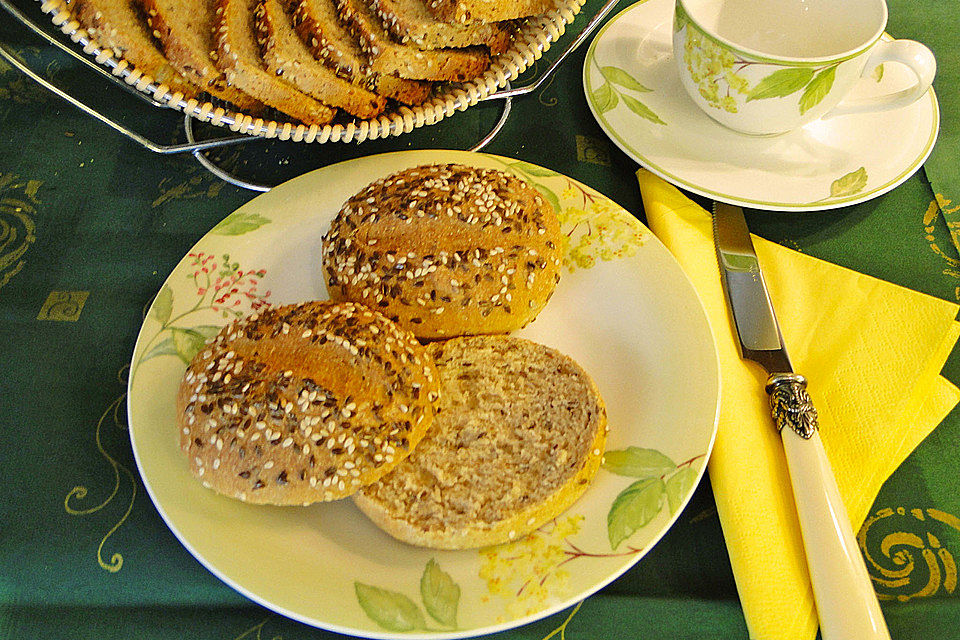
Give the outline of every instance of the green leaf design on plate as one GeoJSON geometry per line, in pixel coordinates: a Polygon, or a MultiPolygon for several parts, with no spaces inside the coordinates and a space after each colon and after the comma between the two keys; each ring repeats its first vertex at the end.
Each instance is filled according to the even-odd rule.
{"type": "Polygon", "coordinates": [[[878,83],[882,81],[884,74],[884,64],[882,63],[875,67],[872,73],[873,79],[878,83]]]}
{"type": "Polygon", "coordinates": [[[813,78],[814,73],[812,69],[803,67],[789,68],[776,71],[762,79],[748,94],[747,101],[787,96],[800,90],[813,78]]]}
{"type": "Polygon", "coordinates": [[[166,355],[172,355],[179,356],[176,346],[172,337],[168,337],[163,340],[154,347],[141,358],[141,362],[148,360],[154,357],[166,355]]]}
{"type": "Polygon", "coordinates": [[[609,541],[612,549],[616,549],[620,544],[638,530],[647,524],[659,513],[665,490],[664,482],[658,478],[647,478],[633,483],[621,492],[614,501],[608,514],[607,520],[609,541]]]}
{"type": "Polygon", "coordinates": [[[829,93],[832,88],[836,74],[837,64],[819,71],[806,87],[800,99],[799,105],[800,113],[803,114],[821,102],[829,93]]]}
{"type": "Polygon", "coordinates": [[[421,596],[427,613],[438,622],[449,627],[456,627],[457,609],[461,592],[459,587],[447,573],[441,570],[439,565],[435,559],[431,559],[427,564],[421,578],[420,586],[421,596]]]}
{"type": "Polygon", "coordinates": [[[639,101],[628,95],[622,94],[620,97],[630,110],[639,116],[656,124],[666,124],[650,109],[639,101]]]}
{"type": "Polygon", "coordinates": [[[676,465],[670,458],[656,450],[631,446],[626,449],[607,451],[604,455],[603,468],[615,474],[638,478],[658,478],[676,469],[676,465]]]}
{"type": "Polygon", "coordinates": [[[601,66],[600,71],[604,78],[611,83],[615,84],[628,89],[640,92],[650,92],[652,90],[644,86],[627,72],[619,67],[611,66],[601,66]]]}
{"type": "Polygon", "coordinates": [[[862,190],[867,185],[868,177],[865,167],[860,168],[841,177],[831,183],[830,192],[830,197],[842,197],[852,195],[862,190]]]}
{"type": "Polygon", "coordinates": [[[206,325],[208,326],[200,326],[187,329],[178,327],[171,327],[172,339],[176,354],[180,357],[183,362],[188,364],[193,358],[205,345],[207,339],[216,335],[219,331],[220,327],[206,325]]]}
{"type": "Polygon", "coordinates": [[[666,480],[665,487],[667,499],[671,514],[676,513],[683,499],[693,486],[697,478],[697,471],[689,465],[680,469],[666,480]]]}
{"type": "Polygon", "coordinates": [[[425,628],[425,620],[422,613],[414,602],[401,593],[358,582],[355,582],[355,591],[359,604],[366,614],[376,623],[386,629],[393,631],[407,631],[425,628]]]}
{"type": "Polygon", "coordinates": [[[541,194],[553,207],[555,212],[559,215],[562,209],[558,195],[550,189],[540,184],[535,184],[534,186],[541,194]]]}
{"type": "Polygon", "coordinates": [[[220,222],[211,229],[211,233],[217,235],[233,236],[240,235],[253,231],[270,222],[269,219],[257,213],[235,212],[220,222]]]}
{"type": "Polygon", "coordinates": [[[522,161],[517,161],[507,164],[510,168],[533,177],[554,177],[560,175],[555,171],[526,162],[522,161]]]}
{"type": "Polygon", "coordinates": [[[173,306],[173,291],[169,285],[165,284],[155,298],[151,316],[163,325],[168,321],[171,315],[173,306]]]}
{"type": "Polygon", "coordinates": [[[604,113],[616,107],[619,101],[618,94],[613,90],[612,85],[608,82],[605,83],[591,93],[595,105],[600,113],[604,113]]]}

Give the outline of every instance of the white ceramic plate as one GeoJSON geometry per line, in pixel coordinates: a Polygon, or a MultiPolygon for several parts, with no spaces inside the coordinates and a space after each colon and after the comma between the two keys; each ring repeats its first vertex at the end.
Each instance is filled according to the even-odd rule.
{"type": "MultiPolygon", "coordinates": [[[[891,190],[918,170],[933,149],[939,127],[938,104],[933,90],[908,107],[881,113],[850,115],[816,121],[796,131],[773,137],[754,137],[734,132],[713,121],[694,104],[681,85],[672,50],[673,0],[641,0],[607,22],[592,42],[585,59],[582,79],[589,107],[603,130],[625,153],[647,169],[682,188],[704,196],[742,206],[785,211],[816,211],[856,204],[891,190]]],[[[852,97],[867,97],[906,87],[913,75],[899,64],[884,64],[883,73],[857,84],[852,97]]]]}
{"type": "Polygon", "coordinates": [[[134,454],[148,492],[165,521],[190,552],[220,579],[250,598],[286,616],[333,631],[378,638],[457,638],[497,631],[529,622],[571,605],[605,585],[637,562],[671,526],[702,476],[715,435],[719,388],[718,360],[706,317],[693,289],[668,251],[640,222],[602,195],[564,176],[536,166],[494,156],[452,151],[410,151],[357,159],[308,173],[250,201],[213,228],[173,270],[145,318],[132,359],[128,411],[134,454]],[[569,511],[523,540],[476,551],[437,551],[404,545],[378,530],[348,501],[303,507],[263,507],[218,496],[193,479],[178,448],[173,400],[187,361],[217,328],[263,302],[282,303],[327,298],[319,267],[321,238],[343,201],[371,181],[407,167],[434,162],[458,162],[513,171],[537,187],[558,208],[567,242],[562,280],[546,310],[520,334],[571,354],[595,378],[609,410],[608,462],[620,462],[618,469],[602,469],[586,494],[569,511]],[[421,577],[457,588],[421,591],[421,577]],[[623,475],[627,457],[638,467],[633,475],[623,475]]]}

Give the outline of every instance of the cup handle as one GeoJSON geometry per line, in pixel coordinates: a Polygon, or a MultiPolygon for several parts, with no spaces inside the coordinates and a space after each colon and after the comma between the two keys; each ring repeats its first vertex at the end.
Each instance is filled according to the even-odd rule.
{"type": "Polygon", "coordinates": [[[888,62],[895,62],[903,64],[910,68],[916,76],[916,83],[909,88],[872,98],[856,100],[844,100],[822,117],[827,118],[855,113],[885,111],[900,108],[911,104],[925,94],[932,84],[936,73],[936,60],[931,50],[921,43],[911,40],[902,40],[881,41],[876,44],[864,68],[861,77],[869,73],[879,65],[888,62]]]}

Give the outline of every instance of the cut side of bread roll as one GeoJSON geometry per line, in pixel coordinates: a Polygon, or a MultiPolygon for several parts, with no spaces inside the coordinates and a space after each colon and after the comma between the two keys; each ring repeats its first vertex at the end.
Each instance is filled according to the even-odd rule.
{"type": "Polygon", "coordinates": [[[386,108],[386,98],[353,84],[342,78],[323,63],[316,60],[294,30],[290,17],[279,0],[264,0],[258,4],[255,12],[260,44],[267,70],[279,76],[320,101],[364,119],[376,117],[386,108]]]}
{"type": "Polygon", "coordinates": [[[462,82],[473,79],[485,71],[490,65],[489,53],[481,47],[473,47],[427,50],[395,42],[390,36],[367,0],[335,0],[340,12],[352,32],[359,40],[361,48],[369,60],[372,69],[381,73],[392,73],[404,78],[425,80],[462,82]]]}
{"type": "Polygon", "coordinates": [[[509,46],[514,28],[513,23],[505,22],[471,23],[467,24],[444,22],[436,19],[427,7],[426,0],[371,0],[371,6],[383,24],[399,42],[412,44],[420,48],[429,49],[483,45],[487,47],[492,55],[503,53],[509,46]]]}
{"type": "Polygon", "coordinates": [[[428,345],[439,373],[441,385],[439,411],[430,429],[413,453],[390,473],[353,495],[354,502],[373,522],[395,538],[414,545],[446,549],[464,549],[507,542],[522,537],[565,511],[584,493],[601,465],[607,430],[605,406],[594,383],[576,362],[555,350],[533,342],[509,336],[484,336],[453,339],[428,345]]]}
{"type": "Polygon", "coordinates": [[[201,92],[201,88],[181,75],[155,44],[144,18],[139,9],[131,0],[72,0],[68,5],[88,34],[102,46],[111,50],[117,57],[125,60],[141,72],[151,77],[157,85],[165,85],[173,92],[179,92],[188,98],[196,98],[201,92]]]}
{"type": "Polygon", "coordinates": [[[315,58],[323,61],[338,74],[351,82],[381,95],[409,105],[419,105],[429,97],[434,84],[428,81],[402,78],[394,74],[377,72],[371,69],[359,42],[341,21],[334,0],[295,0],[294,25],[303,42],[308,46],[315,58]]]}
{"type": "Polygon", "coordinates": [[[213,28],[215,6],[213,0],[139,0],[152,34],[159,42],[165,55],[182,75],[213,96],[229,102],[241,110],[253,113],[261,112],[264,107],[262,103],[229,84],[212,59],[215,46],[213,28]]]}
{"type": "Polygon", "coordinates": [[[303,505],[342,498],[384,475],[411,452],[433,420],[439,385],[432,359],[412,336],[379,314],[361,306],[324,301],[268,308],[225,327],[190,363],[176,396],[180,448],[186,455],[193,475],[216,492],[254,504],[303,505]]]}
{"type": "Polygon", "coordinates": [[[277,76],[266,71],[260,53],[255,24],[254,11],[257,0],[217,0],[214,25],[217,48],[216,60],[218,67],[225,75],[229,83],[280,111],[307,124],[323,125],[333,121],[336,110],[312,98],[277,76]]]}
{"type": "Polygon", "coordinates": [[[454,164],[437,164],[411,168],[373,182],[345,203],[322,240],[322,262],[331,299],[355,301],[377,309],[424,340],[464,335],[506,333],[521,328],[536,318],[551,297],[561,276],[562,244],[558,218],[549,202],[523,180],[501,171],[454,164]]]}

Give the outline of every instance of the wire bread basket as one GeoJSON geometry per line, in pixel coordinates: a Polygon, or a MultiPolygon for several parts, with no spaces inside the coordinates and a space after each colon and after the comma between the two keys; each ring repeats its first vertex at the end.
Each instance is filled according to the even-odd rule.
{"type": "Polygon", "coordinates": [[[79,23],[63,0],[42,0],[41,10],[50,16],[55,26],[81,47],[82,51],[134,89],[148,96],[156,103],[181,111],[196,120],[227,128],[234,132],[254,136],[312,143],[343,142],[360,142],[408,133],[417,128],[435,124],[458,111],[462,111],[482,100],[500,97],[512,97],[509,90],[498,96],[498,91],[505,88],[536,61],[561,37],[583,7],[585,0],[565,0],[549,13],[527,20],[518,31],[509,49],[495,58],[486,72],[470,82],[440,85],[425,103],[415,106],[400,105],[372,119],[337,122],[321,126],[254,117],[227,107],[186,97],[140,71],[112,50],[99,44],[79,23]]]}

